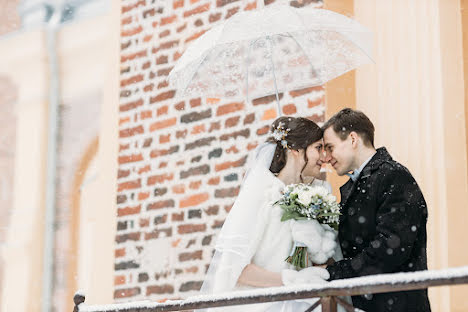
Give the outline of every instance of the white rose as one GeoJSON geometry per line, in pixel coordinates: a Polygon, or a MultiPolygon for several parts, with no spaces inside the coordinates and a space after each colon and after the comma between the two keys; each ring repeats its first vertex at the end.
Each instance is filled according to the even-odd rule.
{"type": "Polygon", "coordinates": [[[301,191],[303,192],[299,192],[297,200],[300,203],[305,206],[311,205],[312,193],[311,191],[301,191]]]}
{"type": "Polygon", "coordinates": [[[323,198],[325,198],[329,193],[327,189],[323,187],[320,186],[318,187],[317,188],[316,194],[322,197],[323,198]]]}

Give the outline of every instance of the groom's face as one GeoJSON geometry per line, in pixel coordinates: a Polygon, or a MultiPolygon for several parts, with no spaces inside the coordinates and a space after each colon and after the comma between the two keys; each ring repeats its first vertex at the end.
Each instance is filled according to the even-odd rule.
{"type": "Polygon", "coordinates": [[[350,136],[349,136],[344,140],[341,139],[331,127],[330,127],[325,130],[324,135],[324,143],[326,155],[325,161],[331,164],[336,171],[338,175],[342,176],[343,175],[353,170],[352,166],[354,159],[354,152],[351,141],[350,136]]]}

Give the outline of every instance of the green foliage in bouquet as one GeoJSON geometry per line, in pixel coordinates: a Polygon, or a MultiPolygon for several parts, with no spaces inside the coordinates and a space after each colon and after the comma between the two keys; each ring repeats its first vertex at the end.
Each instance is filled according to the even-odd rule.
{"type": "Polygon", "coordinates": [[[281,221],[286,221],[291,219],[298,220],[306,220],[315,219],[322,224],[327,224],[336,230],[338,229],[340,212],[340,207],[336,200],[335,196],[329,193],[327,189],[321,186],[311,186],[304,184],[295,184],[287,186],[281,199],[276,202],[283,210],[281,221]]]}

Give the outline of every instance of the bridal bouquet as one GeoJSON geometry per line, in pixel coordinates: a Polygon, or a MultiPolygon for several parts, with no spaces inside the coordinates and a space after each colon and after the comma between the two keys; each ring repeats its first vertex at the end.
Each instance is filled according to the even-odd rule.
{"type": "Polygon", "coordinates": [[[290,255],[284,260],[298,268],[301,269],[309,266],[309,252],[314,263],[325,263],[334,253],[336,233],[331,229],[338,230],[340,207],[335,198],[324,186],[312,186],[305,184],[293,184],[285,187],[282,197],[276,202],[283,210],[281,221],[294,220],[315,220],[316,222],[307,223],[306,227],[308,235],[300,234],[292,235],[301,237],[301,241],[295,241],[290,255]]]}

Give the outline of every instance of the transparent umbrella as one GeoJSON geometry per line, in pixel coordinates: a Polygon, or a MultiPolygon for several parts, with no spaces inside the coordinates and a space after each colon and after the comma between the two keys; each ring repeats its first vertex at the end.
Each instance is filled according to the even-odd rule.
{"type": "Polygon", "coordinates": [[[239,13],[208,31],[189,46],[170,73],[167,80],[176,88],[178,96],[185,96],[198,94],[215,97],[234,96],[245,96],[246,100],[269,95],[276,94],[279,115],[281,110],[278,94],[282,92],[320,85],[361,65],[372,61],[373,33],[350,18],[328,10],[307,7],[299,8],[279,4],[269,6],[263,9],[239,13]]]}

